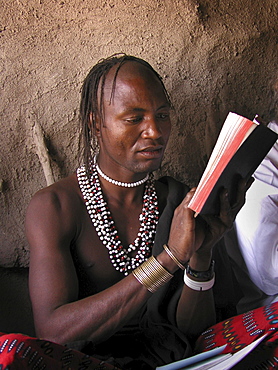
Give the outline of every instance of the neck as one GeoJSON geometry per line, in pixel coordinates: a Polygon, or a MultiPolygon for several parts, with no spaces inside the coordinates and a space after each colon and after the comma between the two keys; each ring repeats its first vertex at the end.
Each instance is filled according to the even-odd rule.
{"type": "Polygon", "coordinates": [[[110,183],[116,186],[126,188],[132,188],[140,186],[145,183],[148,179],[149,178],[149,174],[148,174],[143,178],[137,181],[133,182],[124,182],[117,180],[114,179],[105,174],[99,166],[97,162],[97,158],[95,156],[94,162],[96,169],[100,177],[110,183]]]}
{"type": "Polygon", "coordinates": [[[133,187],[128,188],[124,187],[116,186],[105,180],[99,175],[99,180],[104,197],[108,204],[108,205],[113,204],[118,204],[118,206],[128,207],[134,204],[142,204],[142,200],[146,184],[143,184],[137,187],[133,187]]]}

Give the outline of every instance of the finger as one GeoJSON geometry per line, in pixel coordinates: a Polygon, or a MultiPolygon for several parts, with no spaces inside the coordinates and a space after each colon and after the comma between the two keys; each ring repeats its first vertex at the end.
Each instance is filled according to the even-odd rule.
{"type": "MultiPolygon", "coordinates": [[[[196,188],[191,188],[193,189],[190,189],[183,200],[180,204],[176,209],[174,213],[177,215],[180,215],[181,218],[185,223],[186,218],[192,218],[194,214],[194,211],[187,207],[194,194],[196,190],[196,188]]],[[[188,220],[186,221],[187,223],[188,221],[188,220]]]]}
{"type": "Polygon", "coordinates": [[[185,200],[188,204],[189,202],[193,196],[196,190],[196,187],[194,187],[190,189],[187,193],[185,197],[185,200]]]}
{"type": "Polygon", "coordinates": [[[247,176],[249,177],[243,178],[240,180],[239,179],[238,190],[241,191],[246,192],[251,186],[255,180],[255,178],[251,176],[252,177],[247,176]]]}
{"type": "Polygon", "coordinates": [[[178,259],[182,261],[187,261],[190,257],[194,251],[195,239],[195,226],[194,211],[188,208],[188,204],[193,195],[195,191],[195,188],[192,188],[187,194],[179,206],[174,210],[174,216],[172,220],[168,242],[169,247],[178,259]]]}
{"type": "Polygon", "coordinates": [[[188,207],[188,205],[194,194],[196,190],[195,186],[194,188],[190,189],[187,193],[185,197],[181,203],[180,206],[185,207],[183,206],[188,207]]]}
{"type": "Polygon", "coordinates": [[[246,184],[246,190],[248,190],[254,182],[255,180],[255,178],[251,176],[247,181],[246,184]]]}
{"type": "Polygon", "coordinates": [[[234,211],[236,215],[245,203],[246,197],[246,193],[253,183],[255,179],[252,177],[246,177],[248,178],[243,178],[239,181],[238,186],[237,196],[236,201],[232,206],[233,211],[234,209],[234,211]]]}
{"type": "Polygon", "coordinates": [[[229,200],[229,196],[228,191],[227,189],[223,189],[223,190],[220,194],[220,210],[219,217],[221,221],[226,227],[231,228],[233,224],[235,218],[236,212],[234,212],[234,210],[231,206],[229,200]]]}

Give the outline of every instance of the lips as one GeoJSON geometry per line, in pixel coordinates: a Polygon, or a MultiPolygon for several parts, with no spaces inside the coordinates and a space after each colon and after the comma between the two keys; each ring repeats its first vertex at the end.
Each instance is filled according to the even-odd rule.
{"type": "Polygon", "coordinates": [[[147,147],[139,151],[139,153],[143,155],[144,157],[151,158],[160,158],[162,154],[163,150],[163,146],[150,146],[152,147],[147,147]]]}

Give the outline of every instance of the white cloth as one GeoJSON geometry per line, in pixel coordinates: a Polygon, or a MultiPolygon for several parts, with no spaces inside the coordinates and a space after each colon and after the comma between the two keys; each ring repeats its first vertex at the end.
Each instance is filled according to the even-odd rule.
{"type": "MultiPolygon", "coordinates": [[[[238,214],[235,221],[235,226],[239,247],[246,264],[249,274],[252,280],[262,291],[268,295],[274,295],[278,294],[278,140],[265,158],[261,164],[254,173],[255,181],[246,194],[246,203],[238,214]]],[[[278,133],[278,123],[272,122],[267,126],[278,133]]]]}
{"type": "MultiPolygon", "coordinates": [[[[265,158],[255,172],[254,175],[255,178],[267,184],[272,185],[278,189],[278,141],[276,141],[276,142],[265,158]]],[[[268,124],[268,127],[277,133],[278,133],[278,122],[272,122],[268,124]]]]}

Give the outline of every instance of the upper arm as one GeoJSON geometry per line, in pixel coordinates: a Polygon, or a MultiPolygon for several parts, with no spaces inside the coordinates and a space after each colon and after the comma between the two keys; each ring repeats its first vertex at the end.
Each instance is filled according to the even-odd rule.
{"type": "Polygon", "coordinates": [[[26,234],[30,248],[29,290],[33,308],[36,326],[40,326],[58,307],[77,299],[78,293],[78,283],[70,251],[70,246],[75,234],[75,227],[72,213],[69,211],[66,199],[61,198],[55,191],[48,190],[44,190],[37,193],[30,202],[26,215],[26,234]]]}

